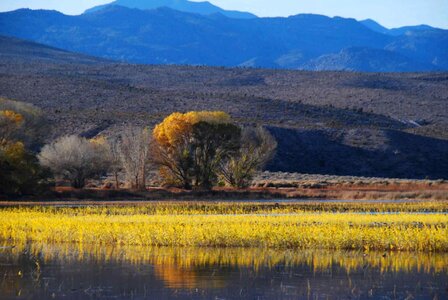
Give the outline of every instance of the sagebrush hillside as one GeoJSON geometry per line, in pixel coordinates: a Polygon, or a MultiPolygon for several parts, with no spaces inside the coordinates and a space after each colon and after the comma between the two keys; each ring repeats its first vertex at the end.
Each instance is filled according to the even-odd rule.
{"type": "Polygon", "coordinates": [[[448,73],[401,73],[397,74],[375,73],[282,71],[280,70],[178,66],[148,66],[111,63],[79,55],[79,64],[74,53],[68,53],[64,60],[64,52],[30,43],[21,43],[3,37],[0,49],[0,96],[32,103],[45,110],[54,127],[53,137],[63,134],[79,133],[89,137],[99,134],[112,134],[127,124],[147,125],[152,126],[174,111],[207,110],[221,110],[230,113],[234,119],[246,124],[261,124],[268,127],[278,140],[279,146],[277,155],[269,166],[269,170],[344,175],[358,175],[387,177],[448,178],[448,73]]]}

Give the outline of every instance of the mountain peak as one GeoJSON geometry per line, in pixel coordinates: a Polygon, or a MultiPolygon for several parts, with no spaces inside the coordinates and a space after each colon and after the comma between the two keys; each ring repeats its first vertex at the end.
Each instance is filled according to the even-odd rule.
{"type": "Polygon", "coordinates": [[[206,1],[204,2],[194,2],[186,0],[117,0],[111,3],[94,7],[85,11],[85,13],[91,13],[105,8],[109,6],[116,5],[130,8],[134,8],[144,10],[149,10],[166,7],[183,12],[200,14],[201,15],[211,15],[216,13],[220,13],[226,17],[240,19],[250,19],[258,17],[250,13],[237,11],[230,11],[222,9],[206,1]]]}

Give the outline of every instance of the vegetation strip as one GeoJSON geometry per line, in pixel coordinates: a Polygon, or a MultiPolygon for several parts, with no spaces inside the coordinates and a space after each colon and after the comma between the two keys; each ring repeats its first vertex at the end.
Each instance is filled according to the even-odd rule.
{"type": "Polygon", "coordinates": [[[205,213],[207,208],[193,210],[174,205],[170,208],[166,208],[165,213],[154,211],[150,213],[142,211],[142,207],[96,207],[72,208],[9,208],[0,210],[0,239],[7,240],[12,243],[28,241],[89,243],[107,245],[197,246],[228,247],[260,247],[302,249],[309,248],[315,249],[402,250],[429,252],[436,251],[448,251],[448,216],[442,213],[429,215],[404,213],[384,215],[374,215],[354,213],[344,213],[343,218],[340,213],[328,212],[306,212],[282,216],[262,215],[245,216],[238,212],[231,216],[231,209],[226,210],[227,215],[191,215],[193,211],[205,213]],[[177,208],[178,215],[167,214],[176,212],[177,208]]]}

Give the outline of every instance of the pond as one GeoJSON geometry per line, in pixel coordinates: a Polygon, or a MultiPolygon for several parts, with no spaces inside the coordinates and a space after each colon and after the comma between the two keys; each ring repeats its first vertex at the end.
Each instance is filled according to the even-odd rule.
{"type": "Polygon", "coordinates": [[[0,244],[0,299],[7,299],[448,299],[448,254],[396,252],[370,252],[279,250],[252,248],[159,248],[155,247],[86,245],[70,244],[44,244],[30,243],[13,246],[7,243],[0,244]]]}

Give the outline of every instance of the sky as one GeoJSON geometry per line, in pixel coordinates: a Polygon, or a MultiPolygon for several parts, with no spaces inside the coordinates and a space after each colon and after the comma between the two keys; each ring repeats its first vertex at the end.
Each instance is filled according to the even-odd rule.
{"type": "MultiPolygon", "coordinates": [[[[302,13],[310,13],[321,14],[329,16],[351,17],[360,20],[370,18],[375,20],[384,26],[391,28],[409,25],[427,24],[436,27],[448,29],[448,0],[273,0],[208,0],[212,3],[225,9],[229,9],[252,12],[261,17],[274,16],[287,16],[302,13]]],[[[52,9],[60,11],[64,13],[73,15],[80,14],[85,10],[94,6],[111,2],[111,0],[0,0],[0,11],[8,11],[20,8],[45,9],[52,9]]]]}

